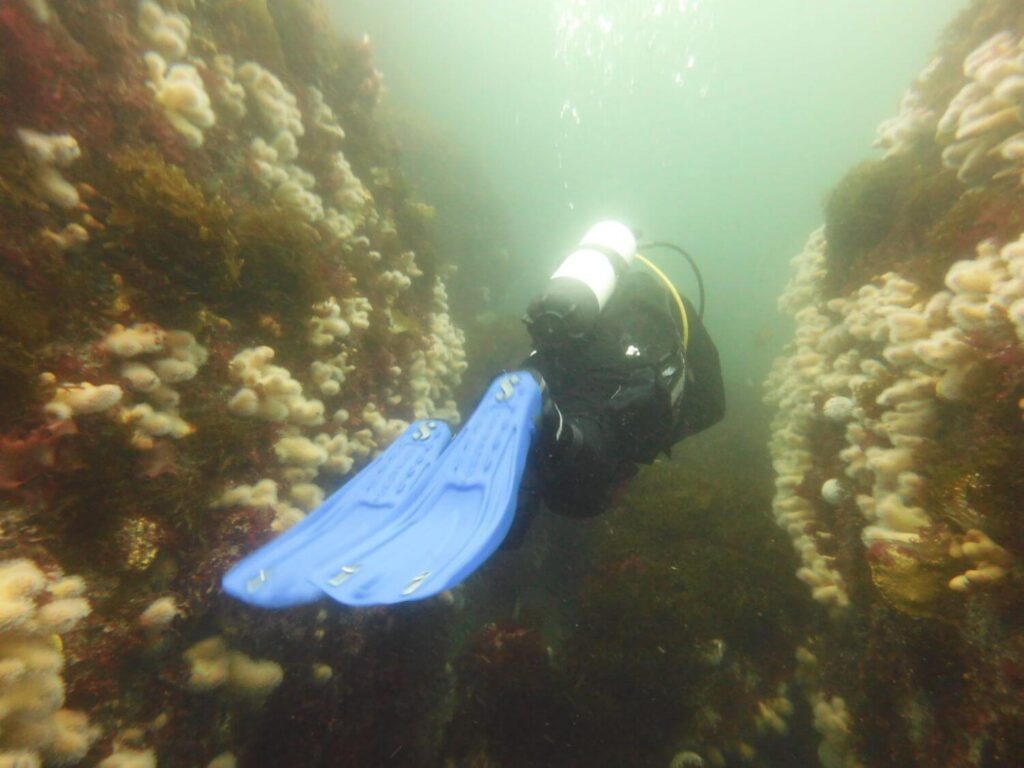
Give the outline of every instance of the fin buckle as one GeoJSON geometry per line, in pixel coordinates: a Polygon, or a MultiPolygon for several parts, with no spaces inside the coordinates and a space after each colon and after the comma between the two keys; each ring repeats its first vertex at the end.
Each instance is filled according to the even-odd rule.
{"type": "Polygon", "coordinates": [[[519,382],[518,376],[513,375],[502,379],[500,391],[495,395],[495,399],[499,402],[503,402],[511,398],[515,391],[515,387],[519,382]]]}
{"type": "Polygon", "coordinates": [[[347,565],[342,567],[338,574],[328,580],[328,584],[333,587],[339,586],[350,578],[361,569],[361,565],[347,565]]]}
{"type": "Polygon", "coordinates": [[[434,420],[429,422],[420,423],[415,434],[412,436],[414,440],[423,441],[427,440],[431,437],[433,430],[437,428],[437,424],[434,420]]]}
{"type": "Polygon", "coordinates": [[[255,577],[246,582],[246,591],[251,594],[264,585],[268,580],[268,574],[264,569],[260,569],[255,577]]]}
{"type": "Polygon", "coordinates": [[[420,588],[427,578],[431,575],[431,571],[427,570],[422,572],[413,578],[402,592],[402,596],[408,596],[420,588]]]}

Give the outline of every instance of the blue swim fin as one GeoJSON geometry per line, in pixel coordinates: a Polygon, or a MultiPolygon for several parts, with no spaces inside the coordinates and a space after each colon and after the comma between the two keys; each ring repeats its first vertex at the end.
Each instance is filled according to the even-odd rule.
{"type": "Polygon", "coordinates": [[[541,388],[528,372],[504,374],[494,381],[474,413],[430,471],[430,478],[419,490],[404,514],[393,517],[393,522],[357,544],[315,564],[310,579],[331,598],[349,605],[389,604],[426,598],[458,584],[476,569],[498,548],[508,531],[516,511],[518,491],[542,406],[541,388]]]}
{"type": "Polygon", "coordinates": [[[430,477],[428,472],[451,440],[451,430],[445,422],[437,420],[421,420],[414,423],[379,456],[303,520],[240,561],[223,577],[222,584],[227,593],[244,602],[263,608],[280,608],[307,603],[323,597],[323,591],[308,578],[311,566],[328,558],[335,552],[347,551],[405,514],[407,502],[419,497],[419,490],[430,477]]]}

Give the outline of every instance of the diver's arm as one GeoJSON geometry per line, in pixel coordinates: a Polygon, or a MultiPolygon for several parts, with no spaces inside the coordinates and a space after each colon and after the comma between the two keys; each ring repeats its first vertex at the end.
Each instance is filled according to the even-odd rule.
{"type": "Polygon", "coordinates": [[[502,544],[502,550],[514,550],[520,547],[543,502],[551,512],[574,518],[587,518],[599,515],[607,508],[613,492],[620,483],[612,478],[624,478],[604,457],[605,453],[599,445],[598,433],[592,426],[575,419],[565,419],[550,399],[546,398],[546,415],[539,426],[519,491],[515,518],[502,544]]]}
{"type": "Polygon", "coordinates": [[[616,455],[611,438],[611,430],[597,417],[578,415],[563,415],[551,401],[548,420],[543,428],[532,460],[535,464],[542,498],[552,511],[565,516],[580,518],[597,516],[606,510],[613,493],[624,480],[635,472],[633,465],[625,465],[616,455]]]}

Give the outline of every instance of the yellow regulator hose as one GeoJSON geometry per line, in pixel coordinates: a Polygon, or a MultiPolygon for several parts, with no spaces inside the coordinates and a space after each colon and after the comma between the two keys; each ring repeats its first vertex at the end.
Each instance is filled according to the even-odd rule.
{"type": "Polygon", "coordinates": [[[636,253],[634,257],[647,267],[662,280],[669,290],[675,301],[679,311],[682,323],[684,352],[688,349],[689,333],[689,325],[687,312],[684,303],[675,287],[668,277],[655,265],[640,253],[636,253]]]}

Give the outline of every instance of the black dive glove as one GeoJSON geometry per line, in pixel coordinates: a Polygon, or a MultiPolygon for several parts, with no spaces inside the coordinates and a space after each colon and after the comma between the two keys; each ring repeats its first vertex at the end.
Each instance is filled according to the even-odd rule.
{"type": "Polygon", "coordinates": [[[573,446],[580,442],[579,430],[572,422],[564,417],[554,400],[543,376],[535,369],[526,369],[538,384],[542,397],[542,407],[536,427],[537,431],[532,448],[536,458],[542,461],[556,459],[563,459],[571,454],[573,446]]]}

